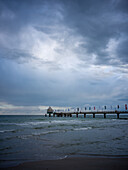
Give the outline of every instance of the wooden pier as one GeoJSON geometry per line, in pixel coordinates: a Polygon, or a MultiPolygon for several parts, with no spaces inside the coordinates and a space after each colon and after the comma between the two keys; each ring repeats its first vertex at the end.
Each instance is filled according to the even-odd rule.
{"type": "Polygon", "coordinates": [[[96,118],[96,115],[104,115],[104,118],[108,117],[106,116],[112,114],[113,115],[117,115],[118,120],[119,119],[121,114],[128,114],[128,111],[93,111],[95,112],[92,111],[90,112],[54,112],[48,113],[49,117],[73,117],[71,116],[76,115],[77,119],[79,116],[79,115],[83,115],[85,119],[86,117],[86,115],[92,115],[93,118],[96,118]]]}

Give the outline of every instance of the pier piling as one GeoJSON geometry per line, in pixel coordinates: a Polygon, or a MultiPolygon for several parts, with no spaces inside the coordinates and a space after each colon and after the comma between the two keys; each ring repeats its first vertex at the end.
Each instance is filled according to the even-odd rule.
{"type": "Polygon", "coordinates": [[[117,119],[119,119],[119,113],[117,113],[117,119]]]}
{"type": "Polygon", "coordinates": [[[93,113],[93,118],[95,118],[95,113],[93,113]]]}

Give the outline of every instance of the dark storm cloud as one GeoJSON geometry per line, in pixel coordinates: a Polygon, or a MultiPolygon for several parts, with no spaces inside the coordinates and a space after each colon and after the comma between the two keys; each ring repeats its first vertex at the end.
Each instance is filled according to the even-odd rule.
{"type": "MultiPolygon", "coordinates": [[[[127,48],[128,43],[128,39],[125,39],[124,41],[120,43],[118,47],[117,51],[116,55],[117,53],[118,59],[119,57],[121,61],[122,59],[123,64],[124,64],[128,63],[128,46],[127,48]]],[[[128,37],[128,36],[127,35],[127,37],[128,37]]]]}
{"type": "MultiPolygon", "coordinates": [[[[117,1],[118,3],[117,3],[116,8],[118,10],[122,12],[123,11],[125,13],[126,12],[127,13],[128,12],[128,1],[127,0],[120,0],[120,1],[117,1]]],[[[116,1],[115,2],[116,2],[116,1]]]]}
{"type": "MultiPolygon", "coordinates": [[[[87,61],[87,54],[90,59],[94,53],[96,55],[96,59],[94,64],[102,65],[118,65],[123,64],[128,62],[127,40],[128,34],[128,4],[127,0],[96,0],[98,1],[90,0],[75,0],[64,1],[54,0],[50,1],[42,0],[26,0],[21,1],[11,0],[13,1],[5,0],[1,0],[0,17],[0,28],[1,32],[4,32],[14,34],[18,34],[21,29],[28,25],[30,25],[38,31],[40,31],[50,35],[51,34],[57,31],[56,28],[48,28],[49,25],[51,27],[62,24],[74,30],[76,35],[82,35],[84,42],[78,46],[80,47],[74,51],[79,54],[79,59],[87,61]],[[115,50],[115,55],[113,56],[111,52],[108,52],[107,47],[111,40],[119,41],[115,50]],[[86,51],[86,57],[83,56],[86,51]]],[[[55,40],[57,37],[55,35],[55,40]]]]}
{"type": "Polygon", "coordinates": [[[28,62],[32,59],[35,59],[34,55],[33,57],[32,54],[29,53],[24,51],[24,50],[15,49],[1,48],[0,47],[0,52],[1,60],[3,57],[3,59],[7,58],[5,59],[13,60],[17,61],[20,65],[20,62],[22,64],[28,62]]]}
{"type": "Polygon", "coordinates": [[[35,1],[35,0],[27,0],[20,1],[14,0],[8,1],[10,0],[1,0],[0,2],[1,6],[0,11],[0,27],[2,31],[6,31],[8,32],[15,33],[28,24],[32,24],[33,26],[44,24],[53,24],[58,22],[57,18],[58,19],[56,11],[59,10],[59,6],[55,3],[52,2],[54,1],[39,0],[35,1]]]}
{"type": "Polygon", "coordinates": [[[114,1],[110,0],[106,1],[107,0],[96,1],[91,0],[87,1],[70,1],[65,5],[66,11],[65,21],[72,29],[76,29],[77,33],[82,35],[85,39],[85,42],[80,46],[87,51],[88,55],[92,54],[96,54],[97,56],[95,64],[104,64],[104,65],[108,64],[112,65],[114,64],[118,65],[122,63],[127,63],[128,56],[127,47],[127,40],[124,39],[128,37],[128,2],[127,0],[121,1],[114,1]],[[104,49],[106,49],[108,44],[111,39],[114,39],[115,41],[119,41],[119,44],[116,50],[116,59],[115,58],[104,49]],[[123,35],[124,40],[120,43],[120,38],[121,40],[123,35]],[[112,58],[114,61],[112,64],[110,61],[112,58]],[[115,60],[117,59],[119,60],[118,62],[115,60]]]}
{"type": "MultiPolygon", "coordinates": [[[[60,17],[61,9],[59,5],[59,4],[54,1],[38,0],[37,1],[33,0],[25,0],[21,1],[13,0],[12,1],[6,0],[1,0],[0,3],[0,42],[1,52],[0,57],[4,58],[3,57],[11,59],[18,61],[18,59],[20,60],[26,56],[26,62],[28,62],[28,58],[29,59],[33,58],[33,54],[28,52],[31,51],[32,45],[28,45],[31,43],[30,37],[27,43],[27,31],[29,35],[31,30],[26,30],[30,27],[40,32],[41,31],[49,34],[53,32],[53,29],[47,27],[51,26],[54,27],[54,25],[62,23],[61,22],[61,15],[60,17]],[[28,48],[27,50],[23,48],[22,49],[23,43],[25,43],[26,47],[24,48],[28,48]],[[25,30],[26,34],[24,35],[25,30]],[[10,56],[8,55],[10,52],[10,56]],[[26,35],[26,40],[25,38],[26,35]]],[[[31,35],[33,34],[32,32],[31,35]]]]}
{"type": "Polygon", "coordinates": [[[120,101],[128,102],[128,98],[123,99],[125,98],[121,99],[117,99],[120,101]]]}

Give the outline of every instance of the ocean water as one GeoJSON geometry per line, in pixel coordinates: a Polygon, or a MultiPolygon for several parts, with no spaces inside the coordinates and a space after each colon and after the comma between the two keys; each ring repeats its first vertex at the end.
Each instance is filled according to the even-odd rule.
{"type": "Polygon", "coordinates": [[[106,120],[102,116],[98,116],[92,119],[90,115],[86,118],[80,117],[78,118],[74,117],[70,118],[68,117],[64,118],[60,117],[55,117],[33,116],[0,116],[0,167],[9,167],[14,166],[20,163],[28,161],[45,160],[63,159],[68,156],[85,156],[118,157],[128,157],[128,119],[118,119],[114,116],[107,116],[106,120]]]}

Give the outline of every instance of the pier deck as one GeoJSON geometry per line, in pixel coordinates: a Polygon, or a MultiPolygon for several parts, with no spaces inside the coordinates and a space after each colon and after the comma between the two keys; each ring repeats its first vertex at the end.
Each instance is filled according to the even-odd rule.
{"type": "Polygon", "coordinates": [[[79,117],[79,115],[84,115],[84,118],[86,118],[86,115],[93,115],[93,118],[95,118],[97,113],[98,114],[104,115],[104,118],[106,118],[106,115],[110,114],[114,114],[117,115],[117,118],[121,118],[118,116],[121,114],[128,114],[128,111],[94,111],[88,112],[89,111],[85,112],[58,112],[48,113],[50,118],[51,116],[56,117],[72,117],[72,115],[76,115],[76,117],[79,117]]]}

